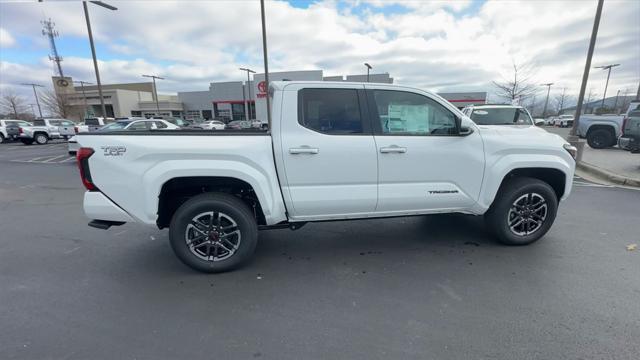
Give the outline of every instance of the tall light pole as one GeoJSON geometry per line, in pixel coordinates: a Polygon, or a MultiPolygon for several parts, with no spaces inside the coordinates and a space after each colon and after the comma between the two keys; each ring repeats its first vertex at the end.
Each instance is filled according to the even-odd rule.
{"type": "Polygon", "coordinates": [[[580,91],[576,107],[576,111],[574,116],[574,120],[572,128],[567,139],[569,143],[577,148],[576,163],[581,161],[584,144],[585,143],[576,136],[583,104],[591,63],[596,41],[603,5],[604,0],[598,0],[598,2],[593,27],[586,59],[580,91]]]}
{"type": "Polygon", "coordinates": [[[540,84],[543,86],[547,86],[548,88],[544,107],[542,115],[543,119],[546,115],[550,91],[550,87],[555,83],[547,83],[545,84],[540,84]]]}
{"type": "MultiPolygon", "coordinates": [[[[94,42],[91,27],[90,19],[88,10],[87,1],[83,1],[83,6],[88,33],[92,55],[93,61],[97,84],[101,106],[102,114],[105,119],[107,116],[102,89],[97,60],[94,42]]],[[[117,10],[117,8],[101,1],[90,1],[94,4],[105,8],[113,11],[117,10]]]]}
{"type": "Polygon", "coordinates": [[[36,89],[36,87],[45,87],[43,86],[38,84],[32,83],[22,83],[22,85],[28,86],[32,86],[34,94],[40,117],[41,118],[43,117],[36,89]]]}
{"type": "Polygon", "coordinates": [[[247,118],[245,119],[249,121],[251,112],[250,109],[251,94],[250,77],[250,73],[254,73],[256,72],[248,68],[239,68],[239,70],[248,72],[247,73],[247,84],[248,98],[245,104],[245,109],[247,118]]]}
{"type": "Polygon", "coordinates": [[[261,22],[262,32],[263,50],[263,54],[265,77],[265,86],[267,91],[266,98],[267,112],[268,132],[272,131],[271,130],[271,110],[270,106],[269,85],[268,59],[267,55],[268,53],[267,49],[266,28],[265,11],[264,4],[264,0],[260,0],[261,10],[261,22]]]}
{"type": "Polygon", "coordinates": [[[605,99],[608,85],[609,80],[611,71],[611,68],[621,65],[619,64],[608,64],[610,65],[599,66],[593,67],[595,68],[599,68],[604,70],[608,70],[608,73],[602,100],[601,104],[601,108],[605,107],[604,106],[605,99]]]}
{"type": "Polygon", "coordinates": [[[370,71],[372,68],[372,66],[370,64],[366,63],[363,64],[367,67],[367,82],[370,82],[370,71]]]}
{"type": "Polygon", "coordinates": [[[73,81],[73,83],[77,83],[81,84],[81,87],[84,100],[84,115],[86,118],[87,114],[87,107],[88,109],[87,99],[85,91],[84,84],[91,84],[93,83],[82,81],[73,81]]]}
{"type": "Polygon", "coordinates": [[[156,84],[156,79],[164,80],[164,78],[154,75],[142,75],[142,77],[152,78],[153,80],[153,85],[154,95],[157,109],[158,117],[160,111],[158,98],[156,84]]]}

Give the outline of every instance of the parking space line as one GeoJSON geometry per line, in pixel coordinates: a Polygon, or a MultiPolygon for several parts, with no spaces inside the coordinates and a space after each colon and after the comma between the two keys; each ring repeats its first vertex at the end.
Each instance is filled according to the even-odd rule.
{"type": "Polygon", "coordinates": [[[69,158],[62,161],[60,161],[60,163],[71,162],[76,160],[76,157],[74,156],[73,156],[69,157],[69,158]]]}
{"type": "Polygon", "coordinates": [[[47,160],[43,161],[45,163],[51,162],[58,159],[69,155],[65,154],[62,154],[62,155],[55,156],[47,160]]]}

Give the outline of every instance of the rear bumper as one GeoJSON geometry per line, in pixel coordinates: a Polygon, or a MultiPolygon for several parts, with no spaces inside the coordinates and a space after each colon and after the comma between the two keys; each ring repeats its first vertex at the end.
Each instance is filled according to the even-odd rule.
{"type": "Polygon", "coordinates": [[[89,219],[110,221],[113,222],[133,222],[134,220],[131,216],[105,196],[101,193],[96,191],[86,191],[84,195],[83,207],[85,214],[89,219]]]}
{"type": "Polygon", "coordinates": [[[630,146],[630,141],[631,143],[632,139],[628,137],[622,137],[622,136],[618,138],[618,145],[621,149],[628,150],[629,150],[630,146]]]}
{"type": "Polygon", "coordinates": [[[76,142],[78,141],[71,142],[73,141],[69,141],[68,144],[68,151],[70,154],[74,154],[77,153],[77,152],[80,147],[80,145],[76,142]]]}

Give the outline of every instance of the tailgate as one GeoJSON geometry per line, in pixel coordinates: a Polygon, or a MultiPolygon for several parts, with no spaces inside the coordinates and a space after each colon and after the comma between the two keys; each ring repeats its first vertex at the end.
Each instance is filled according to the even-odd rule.
{"type": "Polygon", "coordinates": [[[8,136],[18,136],[19,134],[19,126],[15,125],[7,125],[6,127],[6,131],[8,136]]]}

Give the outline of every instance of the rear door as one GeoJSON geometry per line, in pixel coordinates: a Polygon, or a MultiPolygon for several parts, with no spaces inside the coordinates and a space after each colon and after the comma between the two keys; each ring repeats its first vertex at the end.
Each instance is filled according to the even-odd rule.
{"type": "Polygon", "coordinates": [[[60,128],[61,122],[58,120],[47,120],[49,121],[45,121],[45,126],[49,135],[50,138],[56,138],[60,137],[60,131],[59,126],[60,128]]]}
{"type": "Polygon", "coordinates": [[[376,148],[367,114],[366,101],[363,88],[355,89],[353,85],[347,86],[335,85],[335,88],[305,88],[303,84],[293,84],[286,87],[283,93],[280,126],[280,142],[284,174],[282,186],[290,217],[294,219],[323,219],[356,217],[360,214],[369,214],[375,210],[377,199],[377,161],[376,148]]]}
{"type": "Polygon", "coordinates": [[[484,153],[482,139],[477,131],[465,136],[458,135],[457,115],[443,103],[427,94],[381,88],[366,91],[370,109],[377,147],[379,187],[377,212],[386,214],[393,213],[409,213],[461,209],[472,206],[478,198],[483,179],[484,165],[484,153]]]}

